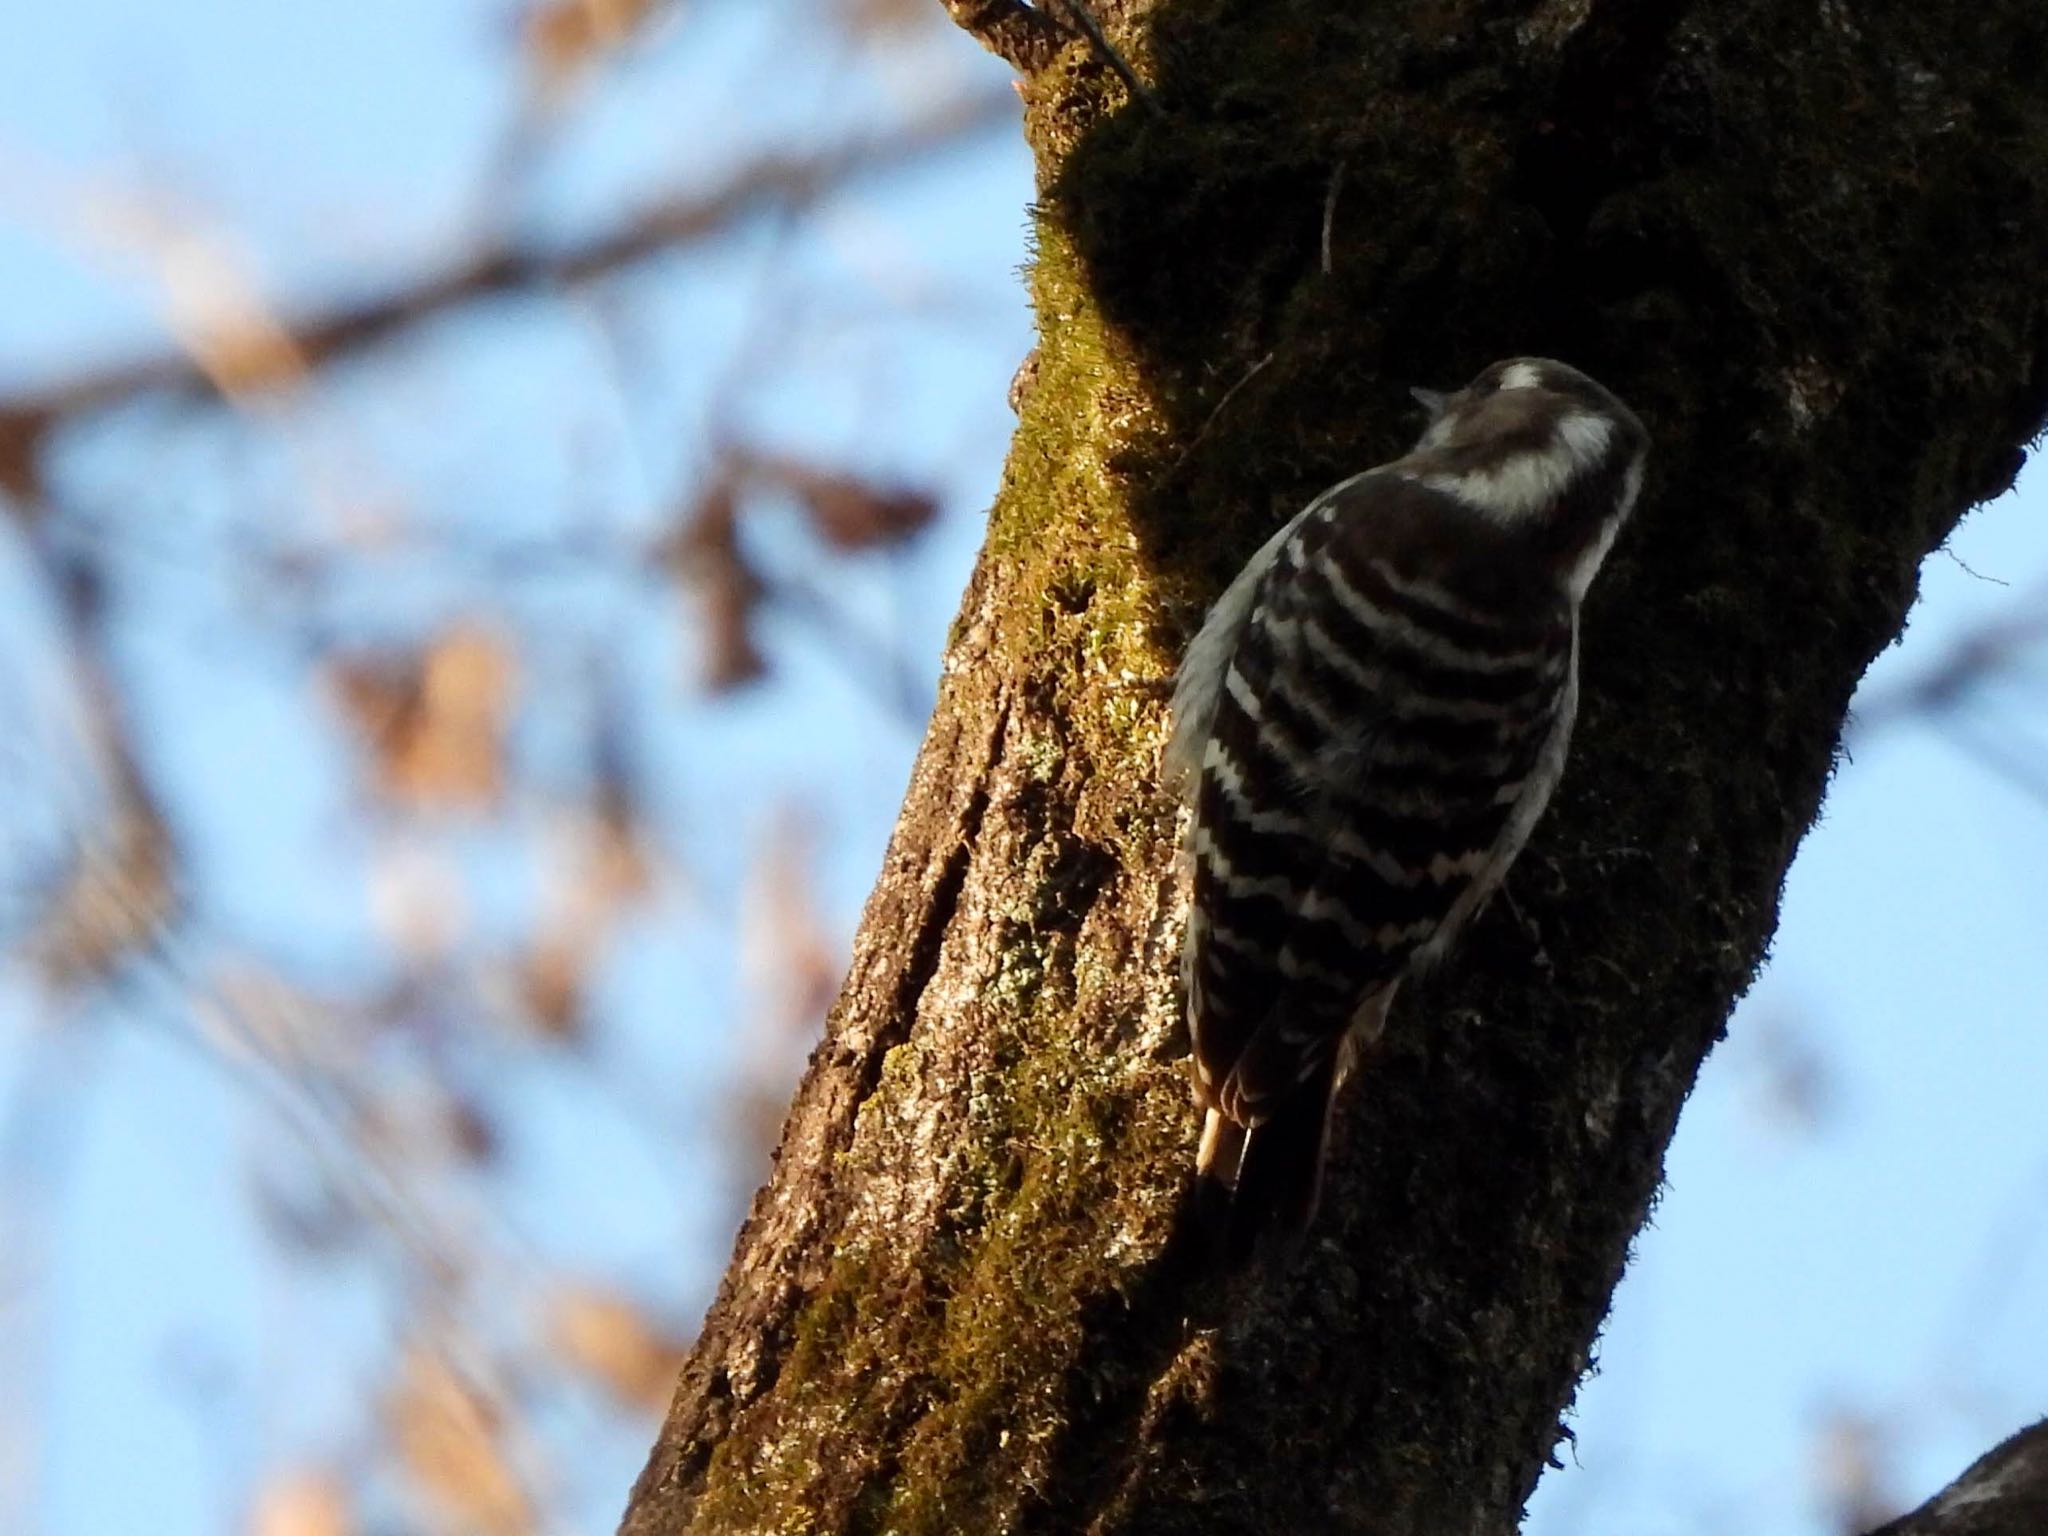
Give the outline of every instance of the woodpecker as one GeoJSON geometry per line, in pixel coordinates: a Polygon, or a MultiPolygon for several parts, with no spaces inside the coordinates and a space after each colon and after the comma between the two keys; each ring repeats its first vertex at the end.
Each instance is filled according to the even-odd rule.
{"type": "Polygon", "coordinates": [[[1318,1204],[1332,1097],[1353,1056],[1378,1038],[1402,979],[1439,958],[1500,883],[1548,803],[1565,763],[1576,706],[1579,607],[1641,489],[1649,437],[1636,415],[1600,383],[1554,359],[1496,361],[1455,394],[1414,390],[1431,420],[1411,452],[1322,492],[1263,545],[1216,602],[1178,670],[1164,768],[1191,804],[1192,899],[1181,965],[1198,1098],[1206,1114],[1196,1165],[1204,1203],[1235,1260],[1269,1237],[1289,1244],[1306,1231],[1318,1204]]]}

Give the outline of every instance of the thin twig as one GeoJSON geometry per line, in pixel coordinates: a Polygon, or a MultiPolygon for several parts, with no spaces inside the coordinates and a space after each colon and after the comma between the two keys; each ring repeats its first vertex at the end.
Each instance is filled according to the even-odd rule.
{"type": "Polygon", "coordinates": [[[2012,582],[1978,571],[1956,554],[1951,546],[1944,544],[1940,551],[1969,576],[1977,580],[2004,588],[2010,588],[2012,582]]]}
{"type": "Polygon", "coordinates": [[[1340,160],[1332,174],[1327,190],[1324,204],[1320,247],[1322,275],[1329,276],[1333,274],[1333,239],[1334,219],[1347,162],[1340,160]]]}
{"type": "Polygon", "coordinates": [[[1270,351],[1249,368],[1223,395],[1167,472],[1169,476],[1178,471],[1206,437],[1218,418],[1239,392],[1273,361],[1275,353],[1270,351]]]}
{"type": "Polygon", "coordinates": [[[1083,0],[1059,0],[1073,27],[1085,37],[1094,51],[1119,77],[1133,96],[1157,116],[1165,117],[1165,111],[1150,88],[1143,83],[1103,31],[1083,0]]]}

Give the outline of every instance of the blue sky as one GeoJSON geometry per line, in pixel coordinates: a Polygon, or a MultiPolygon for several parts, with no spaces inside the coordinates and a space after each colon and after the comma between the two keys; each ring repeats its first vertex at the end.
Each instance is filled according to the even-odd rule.
{"type": "MultiPolygon", "coordinates": [[[[1707,1065],[1669,1157],[1666,1189],[1622,1287],[1601,1348],[1605,1368],[1580,1396],[1578,1467],[1552,1475],[1538,1494],[1533,1534],[1622,1529],[1639,1536],[1719,1531],[1821,1536],[1802,1504],[1820,1426],[1833,1413],[1871,1414],[1893,1430],[1885,1460],[1901,1496],[1929,1493],[1990,1444],[2048,1409],[2048,1248],[2033,1240],[2048,1212],[2048,1125],[2040,1114],[2040,1084],[2048,1079],[2048,959],[2039,938],[2048,808],[1984,769],[1936,723],[1909,720],[1859,733],[1790,875],[1772,961],[1707,1065]],[[1818,1123],[1799,1125],[1774,1108],[1774,1040],[1790,1034],[1824,1073],[1818,1123]]],[[[1988,619],[2048,596],[2048,487],[2036,476],[1968,520],[1949,547],[1929,561],[1907,636],[1871,669],[1858,707],[1893,696],[1988,619]]],[[[2009,687],[1989,699],[1988,728],[2011,741],[2041,729],[2039,688],[2009,687]]]]}
{"type": "MultiPolygon", "coordinates": [[[[332,536],[334,512],[306,465],[331,449],[464,548],[546,531],[567,499],[623,541],[658,524],[667,495],[707,461],[716,401],[753,438],[936,487],[947,513],[910,556],[860,561],[845,576],[848,611],[901,642],[929,681],[994,488],[1007,432],[1003,387],[1030,340],[1019,281],[1030,166],[1013,139],[984,135],[956,154],[833,200],[801,242],[759,224],[625,280],[609,296],[658,365],[607,391],[602,337],[576,308],[498,307],[435,327],[399,359],[350,365],[302,423],[260,440],[237,423],[138,407],[58,445],[77,535],[118,539],[114,657],[186,848],[208,928],[295,971],[353,984],[385,962],[369,897],[381,851],[349,833],[360,804],[337,725],[311,709],[286,643],[304,618],[251,591],[237,549],[332,536]],[[732,400],[726,361],[748,352],[763,283],[802,296],[802,313],[732,400]]],[[[1911,718],[1860,733],[1793,871],[1774,959],[1697,1088],[1579,1411],[1577,1455],[1538,1492],[1533,1536],[1830,1536],[1813,1494],[1816,1434],[1833,1413],[1878,1419],[1896,1493],[1917,1498],[2048,1403],[2048,1127],[2048,962],[2039,939],[2048,809],[1961,749],[1957,727],[1911,718]],[[1786,1112],[1787,1065],[1817,1062],[1816,1109],[1786,1112]]],[[[349,1433],[389,1311],[375,1258],[325,1271],[278,1261],[248,1214],[247,1171],[277,1112],[203,1044],[175,968],[53,1018],[15,975],[0,977],[0,1204],[18,1259],[1,1263],[0,1369],[41,1385],[23,1464],[0,1463],[0,1524],[65,1536],[234,1530],[251,1480],[276,1459],[349,1433]]],[[[518,94],[508,11],[480,3],[286,8],[89,0],[21,13],[0,68],[0,392],[164,340],[150,269],[91,233],[114,211],[149,206],[218,233],[269,291],[289,299],[370,287],[478,227],[487,167],[518,94]]],[[[547,644],[533,660],[541,696],[573,701],[582,665],[602,655],[644,704],[636,742],[668,877],[602,974],[597,1071],[516,1062],[494,1086],[521,1130],[493,1230],[692,1310],[726,1252],[730,1194],[691,1186],[637,1120],[703,1118],[735,1065],[740,897],[757,851],[792,800],[819,820],[825,917],[842,939],[858,916],[916,744],[810,628],[783,614],[765,629],[777,681],[732,703],[695,699],[670,604],[616,564],[503,582],[434,550],[327,595],[338,623],[394,633],[487,602],[547,644]]],[[[734,155],[910,108],[939,86],[1000,85],[1002,70],[940,27],[891,64],[853,55],[797,1],[681,8],[563,123],[509,218],[556,239],[661,189],[698,184],[734,155]]],[[[0,721],[18,794],[0,822],[6,894],[97,802],[17,535],[0,528],[0,721]]],[[[2031,475],[1931,561],[1907,640],[1881,658],[1861,698],[1889,697],[1989,618],[2048,601],[2048,482],[2031,475]]],[[[542,896],[530,838],[452,832],[431,850],[463,874],[480,931],[514,934],[542,896]]],[[[582,1457],[564,1528],[606,1530],[644,1446],[571,1401],[548,1424],[582,1457]]],[[[2032,677],[1987,695],[1969,724],[2044,760],[2040,653],[2032,677]]],[[[573,717],[522,718],[520,758],[543,787],[579,780],[573,717]]],[[[769,558],[814,555],[800,524],[769,515],[754,532],[769,558]]],[[[512,808],[516,833],[546,820],[539,803],[512,808]]]]}

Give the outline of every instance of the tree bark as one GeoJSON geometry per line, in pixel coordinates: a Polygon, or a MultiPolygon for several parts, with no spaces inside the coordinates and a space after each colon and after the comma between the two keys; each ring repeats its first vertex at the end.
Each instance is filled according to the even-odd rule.
{"type": "Polygon", "coordinates": [[[1917,566],[1970,505],[2009,486],[2048,403],[2048,13],[2034,0],[1972,5],[1504,0],[1095,0],[1105,31],[1158,98],[1144,111],[1085,42],[1070,42],[1023,86],[1040,184],[1030,285],[1042,341],[987,539],[945,659],[943,691],[838,1002],[622,1529],[631,1536],[693,1532],[1510,1533],[1554,1444],[1698,1067],[1767,950],[1786,866],[1822,798],[1852,688],[1913,601],[1917,566]],[[1181,1216],[1196,1131],[1173,976],[1182,918],[1175,810],[1155,781],[1166,678],[1206,603],[1256,544],[1318,488],[1397,453],[1417,428],[1404,386],[1455,384],[1498,355],[1558,355],[1613,386],[1654,432],[1650,487],[1586,614],[1583,712],[1565,786],[1510,885],[1443,976],[1403,997],[1375,1070],[1346,1094],[1322,1219],[1295,1267],[1227,1290],[1186,1257],[1181,1216]]]}

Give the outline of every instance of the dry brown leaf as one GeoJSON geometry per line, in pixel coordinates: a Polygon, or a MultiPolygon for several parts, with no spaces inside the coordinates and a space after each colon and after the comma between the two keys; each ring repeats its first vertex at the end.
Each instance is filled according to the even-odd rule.
{"type": "Polygon", "coordinates": [[[517,686],[513,659],[499,639],[479,627],[465,624],[450,628],[417,657],[351,658],[334,665],[333,689],[371,748],[383,793],[416,806],[486,808],[499,801],[504,784],[503,736],[517,686]]]}
{"type": "Polygon", "coordinates": [[[699,598],[705,630],[704,682],[713,693],[730,691],[761,676],[767,668],[753,636],[753,621],[763,588],[738,544],[736,497],[730,482],[722,479],[705,491],[689,514],[679,535],[670,542],[666,554],[670,570],[699,598]]]}
{"type": "Polygon", "coordinates": [[[349,1536],[357,1529],[348,1492],[334,1473],[321,1469],[299,1468],[273,1475],[258,1491],[245,1526],[248,1536],[349,1536]]]}
{"type": "Polygon", "coordinates": [[[557,92],[567,87],[602,55],[614,49],[629,38],[652,8],[651,0],[551,0],[527,13],[524,25],[525,46],[545,92],[557,92]]]}
{"type": "Polygon", "coordinates": [[[636,904],[645,897],[653,885],[653,861],[643,840],[643,831],[631,806],[619,794],[603,793],[591,821],[583,861],[582,876],[589,906],[610,915],[636,904]]]}
{"type": "Polygon", "coordinates": [[[787,491],[802,503],[819,534],[838,549],[855,550],[902,543],[928,527],[937,515],[937,500],[928,494],[899,487],[879,487],[850,473],[813,468],[789,460],[767,458],[751,461],[750,466],[762,479],[787,491]]]}
{"type": "Polygon", "coordinates": [[[687,1341],[656,1326],[634,1302],[616,1293],[594,1287],[574,1286],[559,1292],[548,1307],[548,1347],[568,1368],[595,1380],[623,1404],[654,1410],[666,1403],[687,1350],[687,1341]]]}
{"type": "Polygon", "coordinates": [[[584,992],[591,955],[580,938],[567,934],[545,935],[530,949],[520,969],[521,992],[528,1011],[546,1034],[564,1041],[580,1038],[584,1024],[584,992]]]}
{"type": "Polygon", "coordinates": [[[386,1428],[403,1468],[453,1536],[523,1536],[535,1527],[531,1505],[505,1454],[501,1422],[495,1408],[469,1387],[440,1355],[416,1347],[407,1351],[399,1382],[386,1403],[386,1428]]]}
{"type": "Polygon", "coordinates": [[[620,915],[644,898],[653,881],[651,860],[640,840],[639,829],[622,797],[601,794],[598,806],[571,818],[549,889],[548,909],[538,934],[518,964],[519,988],[529,1013],[547,1034],[566,1040],[580,1036],[585,1023],[584,1000],[590,974],[599,961],[620,915]]]}
{"type": "Polygon", "coordinates": [[[225,397],[238,398],[299,383],[308,373],[308,362],[296,338],[273,313],[245,264],[217,242],[189,233],[173,232],[157,252],[169,327],[191,359],[225,397]]]}
{"type": "Polygon", "coordinates": [[[28,507],[39,501],[41,494],[40,455],[42,444],[55,418],[48,409],[0,409],[0,490],[28,507]]]}
{"type": "Polygon", "coordinates": [[[1886,1522],[1900,1510],[1886,1485],[1885,1470],[1893,1464],[1882,1425],[1864,1415],[1845,1411],[1831,1412],[1819,1425],[1813,1441],[1813,1479],[1836,1527],[1847,1536],[1856,1536],[1886,1522]]]}

